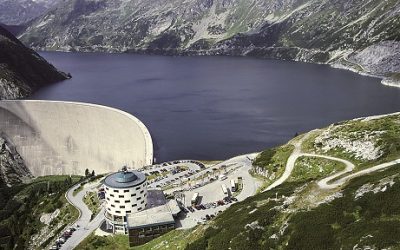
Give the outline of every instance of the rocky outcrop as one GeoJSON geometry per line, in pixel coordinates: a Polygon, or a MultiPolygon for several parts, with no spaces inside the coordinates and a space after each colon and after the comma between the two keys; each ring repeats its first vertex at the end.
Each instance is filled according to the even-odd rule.
{"type": "Polygon", "coordinates": [[[333,64],[359,72],[377,75],[384,77],[397,72],[400,59],[397,55],[400,38],[400,2],[393,0],[384,1],[372,0],[365,1],[295,0],[176,0],[163,1],[159,0],[118,1],[114,0],[67,0],[51,11],[31,23],[21,38],[23,42],[36,49],[74,51],[134,52],[173,55],[229,55],[248,56],[333,64]]]}
{"type": "Polygon", "coordinates": [[[43,14],[49,9],[55,6],[60,0],[2,0],[0,3],[0,21],[9,25],[18,25],[26,23],[43,14]]]}
{"type": "Polygon", "coordinates": [[[11,186],[15,184],[20,183],[32,177],[31,173],[25,165],[23,160],[12,144],[4,138],[0,136],[0,187],[5,186],[11,186]]]}
{"type": "Polygon", "coordinates": [[[5,99],[19,99],[27,96],[39,88],[48,84],[67,79],[68,77],[66,74],[59,71],[34,51],[26,47],[8,31],[1,27],[0,28],[0,100],[5,99]]]}

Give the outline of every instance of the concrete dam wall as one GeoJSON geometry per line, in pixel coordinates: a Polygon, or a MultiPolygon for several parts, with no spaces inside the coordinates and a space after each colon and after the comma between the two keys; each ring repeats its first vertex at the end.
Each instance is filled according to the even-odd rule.
{"type": "Polygon", "coordinates": [[[20,100],[22,101],[0,101],[0,135],[8,139],[16,148],[24,160],[26,165],[34,176],[66,174],[83,174],[86,168],[97,173],[104,173],[116,171],[126,164],[130,169],[152,164],[153,158],[153,143],[149,132],[144,124],[134,116],[119,110],[99,105],[56,101],[20,100]]]}

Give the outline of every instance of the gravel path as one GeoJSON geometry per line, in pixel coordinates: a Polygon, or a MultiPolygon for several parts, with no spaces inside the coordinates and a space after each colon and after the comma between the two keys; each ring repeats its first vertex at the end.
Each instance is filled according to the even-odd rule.
{"type": "Polygon", "coordinates": [[[285,170],[282,176],[264,190],[263,192],[268,191],[280,185],[286,181],[290,176],[295,166],[295,164],[298,158],[303,156],[308,157],[314,157],[327,159],[329,160],[341,162],[345,164],[345,169],[339,172],[325,178],[317,182],[318,186],[322,189],[331,189],[339,187],[346,183],[348,181],[356,177],[368,174],[373,172],[382,170],[389,167],[400,163],[400,159],[395,160],[385,163],[363,170],[359,171],[343,177],[330,183],[333,180],[343,175],[351,172],[355,169],[355,165],[349,161],[339,158],[328,156],[315,154],[303,153],[301,152],[301,148],[303,141],[311,134],[309,133],[293,144],[295,148],[290,156],[287,161],[285,170]]]}

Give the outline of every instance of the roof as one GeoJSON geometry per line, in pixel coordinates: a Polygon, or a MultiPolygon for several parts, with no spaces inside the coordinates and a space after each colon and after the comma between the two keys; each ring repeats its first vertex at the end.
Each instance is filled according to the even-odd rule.
{"type": "Polygon", "coordinates": [[[134,187],[142,184],[146,181],[146,177],[143,173],[136,171],[119,171],[121,172],[114,173],[107,176],[104,180],[104,184],[109,187],[114,188],[125,188],[134,187]]]}
{"type": "Polygon", "coordinates": [[[167,203],[167,201],[164,194],[162,190],[154,189],[149,189],[147,193],[147,200],[148,208],[156,207],[159,206],[163,205],[167,203]]]}
{"type": "Polygon", "coordinates": [[[181,208],[179,206],[177,201],[173,199],[174,200],[169,200],[167,204],[167,206],[168,206],[170,210],[172,215],[175,216],[179,214],[180,211],[181,213],[181,208]]]}
{"type": "Polygon", "coordinates": [[[128,223],[128,228],[131,229],[142,228],[146,227],[162,225],[171,224],[175,223],[174,219],[170,210],[168,206],[167,205],[164,205],[160,206],[144,210],[144,211],[128,215],[127,221],[128,223]]]}

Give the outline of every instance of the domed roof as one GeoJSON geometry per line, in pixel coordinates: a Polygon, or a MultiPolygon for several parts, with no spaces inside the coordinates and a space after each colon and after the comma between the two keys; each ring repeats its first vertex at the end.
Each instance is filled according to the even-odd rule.
{"type": "Polygon", "coordinates": [[[118,173],[117,173],[115,177],[116,181],[117,182],[122,183],[126,183],[134,181],[139,178],[135,175],[136,174],[132,172],[122,171],[118,173]]]}
{"type": "Polygon", "coordinates": [[[119,171],[121,172],[114,173],[107,176],[104,181],[104,184],[109,187],[114,188],[127,188],[137,186],[141,184],[146,181],[146,177],[143,173],[136,171],[119,171]]]}

